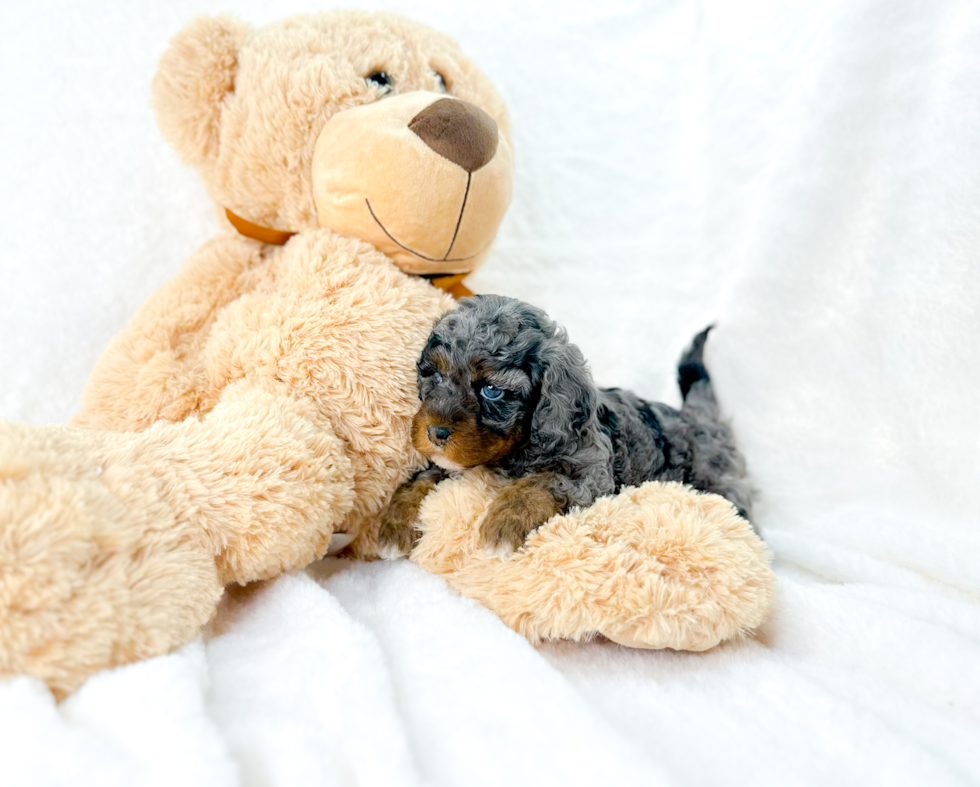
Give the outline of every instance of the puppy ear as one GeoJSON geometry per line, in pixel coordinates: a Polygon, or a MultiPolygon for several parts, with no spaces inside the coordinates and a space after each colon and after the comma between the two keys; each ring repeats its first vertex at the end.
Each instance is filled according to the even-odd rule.
{"type": "Polygon", "coordinates": [[[171,40],[170,47],[161,57],[152,85],[153,103],[161,130],[185,162],[200,166],[216,158],[222,106],[227,96],[233,91],[238,62],[238,54],[251,28],[227,15],[197,17],[171,40]]]}
{"type": "Polygon", "coordinates": [[[590,433],[597,428],[595,420],[598,404],[597,392],[583,355],[577,346],[569,343],[563,331],[559,330],[552,338],[547,339],[540,349],[539,362],[542,366],[538,401],[532,416],[530,453],[543,457],[570,456],[595,437],[590,433]]]}

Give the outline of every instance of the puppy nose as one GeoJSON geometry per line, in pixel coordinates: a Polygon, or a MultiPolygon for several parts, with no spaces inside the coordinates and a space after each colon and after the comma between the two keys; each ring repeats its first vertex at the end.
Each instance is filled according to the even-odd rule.
{"type": "Polygon", "coordinates": [[[429,147],[440,155],[459,166],[468,173],[472,173],[484,166],[494,157],[498,142],[498,127],[488,114],[474,105],[455,99],[439,99],[417,114],[407,125],[429,147]]]}
{"type": "Polygon", "coordinates": [[[451,430],[445,427],[434,427],[430,426],[427,430],[427,434],[430,441],[437,446],[441,446],[445,444],[451,435],[451,430]]]}

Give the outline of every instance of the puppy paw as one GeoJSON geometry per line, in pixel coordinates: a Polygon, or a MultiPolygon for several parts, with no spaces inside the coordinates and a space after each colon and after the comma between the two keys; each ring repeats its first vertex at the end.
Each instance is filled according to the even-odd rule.
{"type": "Polygon", "coordinates": [[[378,542],[379,555],[384,559],[394,559],[409,555],[419,534],[414,525],[417,518],[418,506],[412,507],[404,505],[396,506],[394,500],[380,526],[378,542]]]}
{"type": "Polygon", "coordinates": [[[395,560],[401,558],[406,557],[410,554],[411,548],[406,549],[404,545],[391,542],[379,542],[378,555],[382,560],[395,560]]]}
{"type": "Polygon", "coordinates": [[[513,545],[505,541],[495,544],[487,544],[483,545],[481,550],[486,557],[499,560],[505,560],[515,553],[516,549],[513,545]]]}
{"type": "Polygon", "coordinates": [[[379,555],[384,559],[394,559],[409,555],[421,534],[416,527],[421,504],[427,494],[435,488],[435,482],[426,477],[405,484],[397,490],[383,517],[379,532],[379,555]]]}
{"type": "Polygon", "coordinates": [[[535,521],[533,516],[529,516],[527,511],[509,507],[503,508],[493,506],[480,526],[480,545],[486,554],[496,557],[505,557],[519,548],[524,542],[528,534],[541,524],[541,521],[535,521]]]}
{"type": "Polygon", "coordinates": [[[551,494],[541,484],[541,479],[537,477],[528,477],[505,487],[494,500],[480,526],[480,544],[486,553],[505,556],[522,546],[528,535],[560,510],[551,494]]]}

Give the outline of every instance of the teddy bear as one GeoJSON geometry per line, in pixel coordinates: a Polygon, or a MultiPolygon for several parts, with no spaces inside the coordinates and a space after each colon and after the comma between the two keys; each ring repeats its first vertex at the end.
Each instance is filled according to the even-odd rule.
{"type": "Polygon", "coordinates": [[[173,279],[145,303],[96,364],[80,410],[70,426],[0,425],[0,675],[34,673],[62,697],[98,669],[166,652],[196,636],[213,613],[224,586],[271,577],[322,557],[333,542],[355,557],[374,556],[378,515],[393,490],[421,460],[410,448],[409,425],[416,404],[414,363],[434,319],[453,305],[452,297],[430,281],[452,284],[484,260],[511,197],[513,159],[508,112],[491,83],[447,36],[390,13],[330,12],[297,16],[257,29],[227,16],[197,18],[177,35],[160,61],[151,89],[159,126],[182,159],[197,169],[226,226],[187,260],[173,279]]]}
{"type": "MultiPolygon", "coordinates": [[[[514,152],[507,110],[491,83],[444,34],[388,13],[327,12],[297,16],[256,29],[227,16],[197,18],[178,34],[161,59],[151,88],[159,126],[183,160],[197,169],[219,213],[223,229],[185,261],[174,278],[145,302],[97,364],[72,424],[40,427],[0,423],[0,677],[24,672],[42,678],[60,699],[95,671],[166,652],[196,637],[213,614],[226,585],[270,578],[340,550],[349,558],[377,558],[378,521],[394,490],[424,463],[408,437],[417,402],[414,365],[435,318],[452,307],[462,277],[485,260],[511,197],[514,152]]],[[[529,638],[603,636],[636,646],[704,648],[759,625],[772,599],[772,582],[766,552],[745,521],[689,489],[642,488],[546,523],[518,555],[503,559],[482,556],[466,534],[504,481],[476,472],[443,483],[420,510],[422,537],[413,559],[487,605],[529,638]],[[579,610],[574,616],[541,600],[542,591],[579,610]],[[667,620],[699,620],[667,637],[667,620]],[[636,612],[636,606],[657,608],[657,622],[636,612]],[[538,576],[537,597],[518,599],[538,576]],[[619,615],[627,624],[605,625],[619,615]]]]}

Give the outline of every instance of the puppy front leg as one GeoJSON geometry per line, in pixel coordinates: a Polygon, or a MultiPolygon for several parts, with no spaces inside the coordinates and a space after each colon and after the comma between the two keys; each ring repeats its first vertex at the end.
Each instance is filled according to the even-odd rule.
{"type": "Polygon", "coordinates": [[[411,551],[421,534],[415,527],[422,500],[448,475],[435,465],[421,471],[397,490],[383,516],[379,534],[379,553],[383,559],[391,559],[408,555],[411,551]]]}
{"type": "Polygon", "coordinates": [[[512,551],[522,545],[529,534],[557,513],[561,513],[561,508],[551,490],[556,487],[556,477],[549,474],[538,474],[520,479],[504,488],[493,501],[480,527],[480,538],[481,546],[497,551],[509,547],[512,551]]]}

